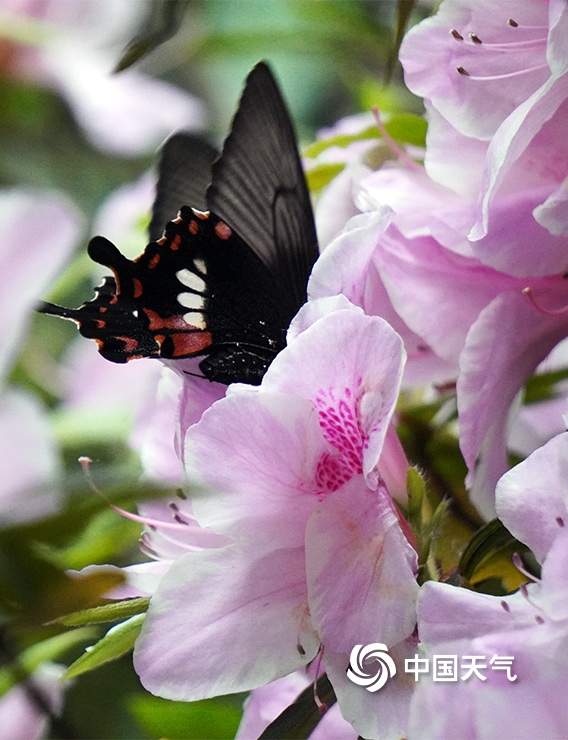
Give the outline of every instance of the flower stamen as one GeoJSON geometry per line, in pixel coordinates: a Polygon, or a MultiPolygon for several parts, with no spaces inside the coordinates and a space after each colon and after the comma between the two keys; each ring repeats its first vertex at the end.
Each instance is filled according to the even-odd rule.
{"type": "Polygon", "coordinates": [[[89,486],[94,493],[105,502],[116,512],[123,517],[139,523],[147,525],[151,527],[173,529],[187,533],[188,529],[187,523],[183,524],[181,521],[177,523],[160,521],[134,514],[112,504],[97,487],[93,480],[90,468],[92,461],[88,456],[82,456],[77,459],[82,467],[86,479],[89,486]]]}
{"type": "Polygon", "coordinates": [[[541,314],[549,316],[557,316],[562,315],[568,313],[568,305],[558,309],[548,309],[538,303],[535,298],[531,287],[529,286],[523,289],[522,292],[530,301],[532,304],[541,314]]]}
{"type": "Polygon", "coordinates": [[[382,121],[378,107],[373,107],[372,110],[373,114],[382,137],[393,152],[395,154],[410,167],[418,171],[423,172],[423,167],[414,161],[406,152],[388,133],[382,121]]]}
{"type": "Polygon", "coordinates": [[[513,72],[490,76],[491,75],[471,75],[462,65],[455,68],[462,76],[468,76],[471,80],[480,81],[493,81],[507,79],[517,77],[537,71],[548,68],[548,64],[537,65],[537,66],[520,70],[513,72]]]}

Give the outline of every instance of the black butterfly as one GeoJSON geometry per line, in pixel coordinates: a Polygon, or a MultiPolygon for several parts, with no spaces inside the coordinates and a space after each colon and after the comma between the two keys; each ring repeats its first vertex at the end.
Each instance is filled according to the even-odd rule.
{"type": "Polygon", "coordinates": [[[284,347],[287,326],[306,299],[307,280],[318,253],[313,214],[289,114],[269,67],[260,62],[249,74],[233,123],[219,158],[212,164],[215,150],[188,134],[176,134],[164,144],[148,245],[137,259],[130,261],[108,240],[98,235],[89,242],[88,251],[93,260],[110,268],[115,276],[105,278],[93,299],[74,311],[44,302],[38,310],[76,321],[82,335],[95,340],[103,357],[117,363],[143,357],[176,359],[205,355],[198,367],[207,379],[223,383],[240,382],[258,384],[274,356],[284,347]],[[204,164],[211,174],[209,187],[201,175],[204,164]]]}

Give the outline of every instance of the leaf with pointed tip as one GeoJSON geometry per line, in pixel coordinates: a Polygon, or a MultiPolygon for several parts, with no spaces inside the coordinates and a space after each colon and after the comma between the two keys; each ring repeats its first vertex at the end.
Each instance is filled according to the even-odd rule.
{"type": "Polygon", "coordinates": [[[10,662],[0,668],[0,697],[17,683],[33,673],[41,664],[52,661],[56,661],[69,650],[94,637],[96,633],[92,628],[83,628],[56,635],[33,645],[29,647],[12,660],[11,656],[1,656],[5,658],[9,658],[10,662]]]}
{"type": "Polygon", "coordinates": [[[65,679],[73,678],[96,668],[103,664],[117,659],[131,650],[140,632],[145,615],[139,614],[111,628],[102,639],[92,646],[69,667],[64,675],[65,679]]]}
{"type": "Polygon", "coordinates": [[[180,27],[188,4],[188,0],[169,0],[165,2],[157,0],[152,4],[150,13],[140,34],[135,37],[127,46],[115,68],[114,72],[122,72],[175,35],[180,27]]]}
{"type": "Polygon", "coordinates": [[[149,598],[145,597],[139,597],[117,602],[79,611],[59,618],[53,621],[53,623],[59,623],[71,627],[84,625],[118,621],[146,612],[149,604],[149,598]]]}

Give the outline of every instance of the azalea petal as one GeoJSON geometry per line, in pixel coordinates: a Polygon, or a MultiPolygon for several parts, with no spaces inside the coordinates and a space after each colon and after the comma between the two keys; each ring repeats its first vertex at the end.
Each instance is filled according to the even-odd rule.
{"type": "Polygon", "coordinates": [[[539,737],[555,740],[563,740],[568,720],[568,708],[562,688],[568,684],[568,672],[565,661],[560,660],[568,648],[568,640],[563,634],[557,634],[546,643],[531,644],[530,637],[536,631],[524,629],[516,633],[492,634],[483,639],[442,643],[436,646],[436,654],[456,656],[460,666],[464,656],[482,656],[486,667],[482,672],[485,682],[472,676],[470,680],[445,683],[433,681],[430,676],[422,676],[412,700],[409,740],[427,737],[436,740],[445,740],[449,737],[459,740],[489,740],[502,737],[510,737],[521,740],[532,740],[539,737]],[[505,670],[493,670],[490,661],[494,655],[514,657],[511,673],[517,677],[515,681],[508,681],[505,670]]]}
{"type": "Polygon", "coordinates": [[[496,508],[499,517],[516,538],[528,545],[532,550],[539,562],[543,561],[559,531],[559,521],[568,526],[568,497],[565,484],[568,474],[568,433],[563,433],[550,440],[547,444],[533,452],[529,457],[509,471],[498,481],[496,492],[496,508]]]}
{"type": "Polygon", "coordinates": [[[10,389],[4,391],[0,396],[0,469],[2,473],[0,480],[0,520],[3,524],[30,521],[54,512],[59,498],[57,483],[61,468],[56,442],[43,407],[36,398],[20,390],[10,389]]]}
{"type": "Polygon", "coordinates": [[[319,648],[319,640],[313,630],[307,609],[303,548],[277,549],[259,556],[253,543],[187,554],[174,563],[156,590],[135,648],[134,663],[143,685],[154,694],[178,701],[192,701],[217,695],[249,690],[297,670],[314,658],[319,648]]]}
{"type": "MultiPolygon", "coordinates": [[[[452,126],[446,118],[429,102],[425,100],[428,121],[427,144],[424,160],[425,170],[433,181],[446,189],[458,194],[475,202],[482,180],[488,143],[485,139],[465,135],[452,126]]],[[[462,225],[465,226],[465,215],[470,217],[469,227],[475,218],[472,206],[462,215],[463,221],[462,225]]],[[[436,218],[440,210],[447,211],[447,204],[441,204],[431,216],[436,218]]],[[[454,209],[460,202],[453,201],[454,209]]],[[[464,236],[469,229],[465,229],[461,232],[464,236]]],[[[449,245],[444,241],[445,247],[449,245]]]]}
{"type": "Polygon", "coordinates": [[[520,629],[534,625],[534,608],[520,592],[500,598],[443,583],[430,581],[423,585],[418,604],[418,628],[421,642],[436,646],[443,642],[520,629]]]}
{"type": "Polygon", "coordinates": [[[403,238],[393,225],[382,235],[376,264],[394,306],[410,328],[432,347],[436,354],[450,362],[456,363],[471,325],[485,306],[501,292],[516,287],[519,292],[524,285],[518,284],[511,278],[486,267],[476,260],[467,259],[444,248],[432,238],[426,237],[409,240],[403,238]]]}
{"type": "MultiPolygon", "coordinates": [[[[470,471],[468,479],[471,500],[485,518],[495,517],[494,491],[498,480],[507,470],[506,439],[511,406],[515,397],[537,366],[557,343],[566,336],[568,325],[567,314],[549,315],[536,309],[522,293],[507,293],[499,296],[482,312],[470,331],[460,359],[461,373],[458,379],[457,388],[460,423],[460,447],[470,471]]],[[[552,306],[565,300],[566,289],[561,278],[548,281],[541,286],[535,283],[535,296],[543,292],[552,306]]]]}
{"type": "Polygon", "coordinates": [[[311,400],[317,409],[324,435],[331,444],[341,451],[355,449],[362,445],[363,471],[369,477],[378,462],[383,442],[399,391],[404,358],[401,338],[379,317],[369,317],[352,310],[342,310],[325,316],[303,332],[284,350],[277,356],[269,368],[262,383],[262,391],[290,393],[311,400]]]}
{"type": "Polygon", "coordinates": [[[404,673],[404,659],[413,657],[416,650],[415,641],[409,640],[389,648],[389,655],[394,659],[397,671],[378,692],[370,692],[347,679],[346,671],[349,664],[350,654],[336,653],[330,650],[324,650],[323,662],[328,676],[334,688],[343,716],[358,732],[359,736],[376,740],[396,740],[406,736],[408,724],[409,704],[414,688],[414,682],[411,676],[404,673]]]}
{"type": "Polygon", "coordinates": [[[0,191],[0,272],[3,276],[3,286],[0,295],[0,315],[10,317],[9,321],[4,322],[0,352],[0,379],[7,372],[18,354],[31,312],[71,255],[80,231],[80,218],[73,205],[59,194],[50,192],[15,190],[0,191]]]}
{"type": "Polygon", "coordinates": [[[253,690],[245,702],[243,717],[234,740],[257,740],[268,725],[278,717],[298,696],[311,682],[306,672],[302,670],[290,674],[259,688],[253,690]]]}
{"type": "Polygon", "coordinates": [[[566,46],[565,41],[568,36],[568,7],[564,0],[549,0],[549,36],[547,52],[547,59],[551,69],[554,74],[559,76],[568,69],[568,50],[566,46]]]}
{"type": "Polygon", "coordinates": [[[565,240],[552,234],[538,224],[532,216],[532,211],[548,197],[565,177],[568,158],[564,150],[565,119],[568,108],[568,71],[562,78],[551,80],[520,105],[503,123],[492,140],[487,155],[487,170],[483,188],[479,215],[469,234],[478,257],[486,264],[513,275],[527,275],[540,276],[562,271],[565,267],[565,240]],[[511,226],[513,235],[521,237],[522,252],[514,239],[502,237],[511,226]],[[525,188],[519,193],[518,181],[523,182],[525,188]],[[503,217],[508,218],[510,226],[503,223],[503,217]],[[532,249],[536,239],[540,249],[532,249]],[[514,218],[522,220],[515,227],[514,218]]]}
{"type": "MultiPolygon", "coordinates": [[[[472,248],[465,237],[475,217],[475,211],[470,203],[443,183],[439,184],[429,177],[425,170],[419,171],[408,168],[384,168],[367,176],[361,183],[357,199],[362,210],[390,207],[397,214],[394,221],[398,230],[408,239],[424,236],[434,236],[445,246],[466,256],[472,256],[472,248]]],[[[444,153],[448,152],[448,142],[444,141],[444,153]]],[[[467,182],[468,177],[461,175],[460,179],[467,182]]],[[[386,229],[376,231],[377,237],[386,229]]],[[[457,147],[461,154],[461,147],[457,147]]],[[[467,159],[464,164],[467,168],[467,159]]]]}
{"type": "Polygon", "coordinates": [[[287,343],[289,344],[300,334],[322,317],[339,310],[350,310],[358,312],[362,314],[362,309],[354,305],[342,294],[310,300],[303,305],[291,323],[287,333],[287,343]]]}
{"type": "Polygon", "coordinates": [[[42,64],[60,91],[67,99],[75,115],[95,145],[105,151],[127,155],[131,155],[154,148],[173,130],[181,128],[194,130],[203,126],[205,118],[202,103],[186,92],[166,82],[154,79],[131,68],[118,75],[111,73],[116,60],[109,52],[90,47],[86,52],[84,45],[79,46],[76,41],[60,37],[59,41],[42,55],[42,64]]]}
{"type": "Polygon", "coordinates": [[[566,564],[568,560],[568,527],[557,527],[556,535],[544,560],[541,577],[541,587],[538,598],[534,602],[541,608],[546,615],[556,622],[560,623],[568,618],[568,601],[566,597],[568,589],[568,580],[566,572],[566,564]]]}
{"type": "Polygon", "coordinates": [[[400,59],[404,69],[405,81],[412,92],[431,101],[432,105],[462,134],[480,139],[489,139],[507,116],[549,78],[550,70],[546,61],[546,30],[548,26],[548,7],[546,2],[531,2],[527,0],[479,0],[464,2],[446,0],[440,5],[436,14],[414,27],[407,34],[400,49],[400,59]],[[469,34],[474,34],[482,43],[472,42],[469,34]],[[506,22],[512,17],[518,25],[512,26],[506,22]],[[461,40],[451,33],[453,28],[462,36],[461,40]],[[459,74],[458,68],[464,69],[468,74],[459,74]]]}
{"type": "Polygon", "coordinates": [[[318,199],[315,211],[315,219],[319,243],[322,250],[326,248],[329,243],[340,234],[349,220],[358,214],[358,209],[354,201],[355,183],[358,178],[358,174],[368,172],[367,168],[347,167],[339,173],[325,189],[318,199]]]}
{"type": "Polygon", "coordinates": [[[568,237],[568,178],[565,178],[557,189],[542,203],[534,209],[533,214],[535,221],[549,231],[553,236],[568,237]]]}
{"type": "Polygon", "coordinates": [[[363,308],[366,314],[379,316],[387,321],[402,338],[409,357],[404,373],[405,383],[413,385],[427,382],[448,380],[456,372],[431,352],[422,338],[409,329],[394,308],[388,293],[381,279],[378,267],[382,259],[382,249],[381,234],[390,221],[390,209],[383,209],[376,212],[355,217],[347,226],[343,235],[334,241],[319,258],[312,273],[308,288],[310,300],[341,294],[345,295],[354,304],[363,308]]]}
{"type": "Polygon", "coordinates": [[[413,631],[416,621],[415,603],[419,588],[416,582],[417,556],[402,533],[390,498],[385,490],[371,491],[365,484],[361,475],[327,497],[311,516],[306,529],[306,564],[310,612],[326,649],[348,654],[356,643],[384,642],[389,647],[407,638],[413,631]]]}
{"type": "Polygon", "coordinates": [[[185,441],[186,472],[190,483],[205,486],[210,490],[192,492],[193,508],[200,525],[237,538],[252,538],[260,548],[263,543],[273,548],[278,541],[283,546],[303,546],[305,523],[317,502],[316,470],[319,458],[330,449],[323,439],[315,410],[309,401],[284,394],[241,392],[237,389],[205,412],[200,422],[189,428],[185,441]]]}
{"type": "Polygon", "coordinates": [[[45,737],[49,724],[48,711],[58,715],[62,712],[65,688],[62,679],[65,672],[65,667],[52,663],[43,663],[32,676],[28,678],[28,684],[18,684],[4,693],[0,698],[0,724],[3,736],[12,740],[40,740],[45,737]]]}
{"type": "Polygon", "coordinates": [[[389,225],[394,214],[390,208],[386,207],[368,214],[361,214],[351,219],[342,234],[333,241],[316,262],[308,284],[308,295],[310,300],[342,294],[354,304],[363,308],[366,313],[379,315],[379,311],[372,309],[365,301],[367,293],[365,282],[369,264],[376,247],[378,237],[389,225]]]}
{"type": "MultiPolygon", "coordinates": [[[[535,220],[534,214],[540,204],[548,201],[553,185],[531,189],[528,185],[526,189],[504,195],[500,195],[493,200],[488,211],[488,229],[487,234],[471,242],[476,257],[485,264],[503,272],[526,280],[535,276],[543,276],[563,271],[565,266],[565,238],[554,234],[535,220]],[[539,250],[534,249],[535,244],[539,244],[539,250]],[[537,250],[539,258],[534,257],[537,250]]],[[[515,173],[517,178],[523,177],[521,173],[515,173]]]]}

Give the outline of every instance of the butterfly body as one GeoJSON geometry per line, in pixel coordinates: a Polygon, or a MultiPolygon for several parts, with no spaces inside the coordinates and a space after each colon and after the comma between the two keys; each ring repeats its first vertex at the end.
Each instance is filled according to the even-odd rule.
{"type": "MultiPolygon", "coordinates": [[[[198,368],[210,381],[259,384],[268,365],[285,344],[287,326],[306,298],[307,278],[318,253],[311,206],[289,116],[277,86],[267,66],[261,63],[251,72],[221,156],[212,167],[211,182],[204,196],[206,212],[183,204],[186,192],[195,199],[196,181],[189,176],[196,140],[181,133],[165,143],[150,234],[153,239],[137,259],[129,260],[105,237],[94,237],[88,246],[91,259],[110,268],[114,276],[106,278],[93,299],[74,311],[45,303],[40,310],[77,321],[81,334],[96,341],[104,358],[119,363],[146,356],[173,360],[203,356],[198,368]],[[166,221],[170,217],[160,238],[157,225],[166,221]]],[[[199,156],[207,162],[213,154],[200,148],[199,156]]]]}

